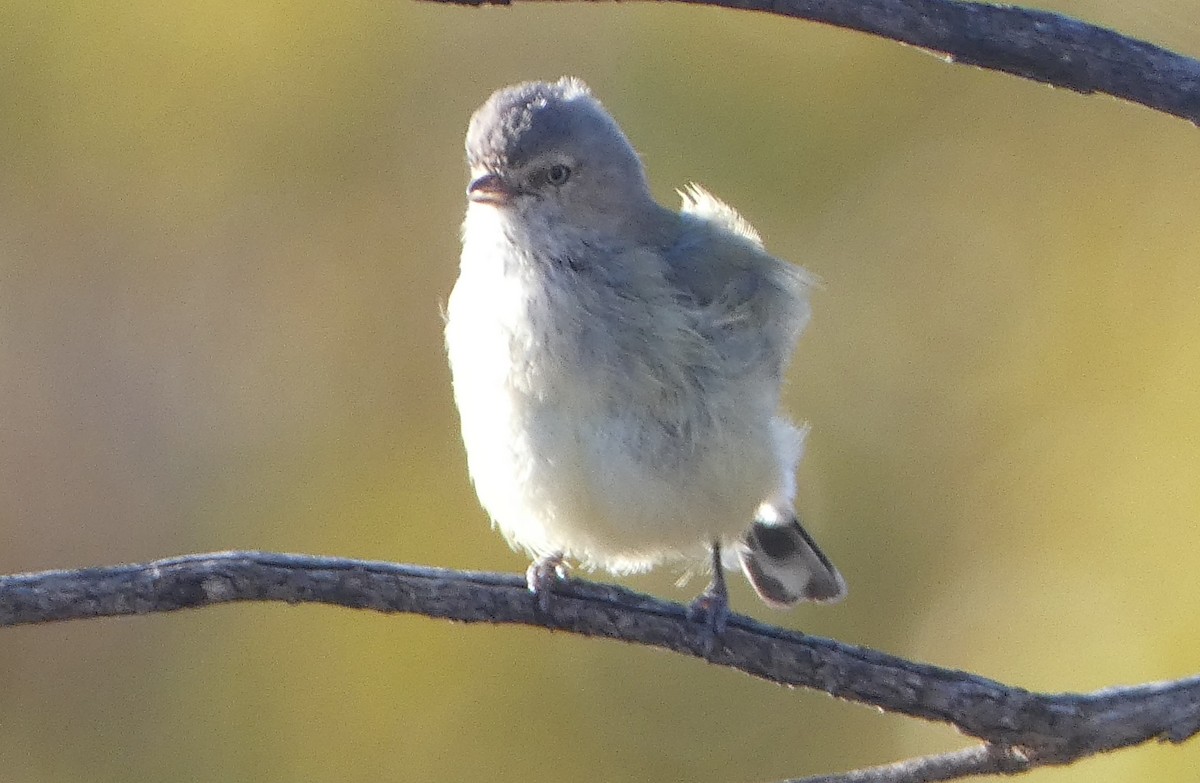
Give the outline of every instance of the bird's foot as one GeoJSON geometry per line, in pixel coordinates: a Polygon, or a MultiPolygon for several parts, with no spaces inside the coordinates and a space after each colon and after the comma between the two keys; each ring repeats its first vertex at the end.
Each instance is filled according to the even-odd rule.
{"type": "Polygon", "coordinates": [[[721,563],[719,546],[715,541],[712,546],[713,576],[710,585],[689,606],[687,614],[689,620],[700,625],[700,639],[705,659],[711,659],[719,639],[725,633],[730,613],[727,588],[721,563]]]}
{"type": "Polygon", "coordinates": [[[688,606],[688,619],[698,625],[701,644],[705,658],[710,658],[715,651],[717,643],[726,630],[730,611],[727,596],[707,589],[688,606]]]}
{"type": "Polygon", "coordinates": [[[537,601],[537,607],[543,612],[548,612],[554,587],[559,583],[568,579],[569,569],[562,552],[540,557],[531,563],[526,572],[526,581],[528,589],[535,597],[537,601]]]}

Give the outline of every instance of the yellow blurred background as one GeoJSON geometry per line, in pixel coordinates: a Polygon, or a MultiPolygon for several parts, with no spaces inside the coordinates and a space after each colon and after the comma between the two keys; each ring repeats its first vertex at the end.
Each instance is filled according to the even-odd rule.
{"type": "MultiPolygon", "coordinates": [[[[1200,202],[1200,144],[1194,126],[1145,109],[942,62],[917,50],[813,24],[705,8],[645,4],[534,4],[473,10],[409,2],[218,1],[93,3],[73,1],[0,7],[0,573],[106,564],[226,548],[261,548],[515,572],[526,566],[490,529],[467,481],[443,353],[439,309],[455,278],[465,173],[460,146],[468,115],[493,89],[515,80],[583,76],[638,145],[660,198],[693,178],[741,209],[776,252],[826,279],[793,370],[786,404],[814,427],[801,477],[803,514],[852,587],[846,604],[772,613],[736,579],[734,607],[762,619],[1043,690],[1071,691],[1187,675],[1200,670],[1200,202]]],[[[179,614],[0,630],[0,781],[676,781],[750,783],[877,763],[964,744],[955,733],[655,652],[528,629],[474,627],[324,608],[242,605],[179,614]]],[[[1200,49],[1193,2],[1081,0],[1052,7],[1196,55],[1200,49]]],[[[1200,742],[1181,747],[1150,746],[1028,776],[1031,781],[1195,781],[1200,742]]],[[[701,589],[666,572],[625,580],[635,588],[686,601],[701,589]]]]}

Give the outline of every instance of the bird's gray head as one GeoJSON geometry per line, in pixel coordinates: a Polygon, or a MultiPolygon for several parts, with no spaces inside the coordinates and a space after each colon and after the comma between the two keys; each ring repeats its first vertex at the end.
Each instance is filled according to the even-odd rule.
{"type": "Polygon", "coordinates": [[[565,77],[554,83],[528,82],[497,90],[472,116],[465,145],[472,178],[467,194],[473,202],[512,212],[520,216],[600,229],[623,222],[652,201],[640,160],[620,128],[580,79],[565,77]]]}

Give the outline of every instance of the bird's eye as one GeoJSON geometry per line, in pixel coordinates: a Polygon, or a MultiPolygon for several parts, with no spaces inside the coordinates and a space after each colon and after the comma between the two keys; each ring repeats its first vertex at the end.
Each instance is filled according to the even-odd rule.
{"type": "Polygon", "coordinates": [[[551,185],[560,186],[567,182],[571,175],[571,170],[568,166],[561,164],[555,164],[550,166],[546,173],[547,180],[551,185]]]}

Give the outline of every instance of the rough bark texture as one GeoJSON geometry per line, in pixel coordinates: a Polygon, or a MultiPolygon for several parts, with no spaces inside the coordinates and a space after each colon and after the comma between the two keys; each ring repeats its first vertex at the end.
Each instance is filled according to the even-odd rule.
{"type": "Polygon", "coordinates": [[[258,552],[226,552],[179,557],[150,563],[0,577],[0,626],[170,611],[238,601],[271,601],[330,604],[389,613],[400,612],[467,622],[521,624],[657,647],[736,669],[771,682],[810,688],[889,711],[946,723],[987,743],[978,747],[835,776],[808,779],[809,783],[931,781],[976,774],[1021,771],[1039,765],[1068,763],[1081,757],[1154,740],[1184,741],[1200,731],[1200,677],[1079,694],[1038,694],[967,673],[913,662],[870,649],[772,627],[738,615],[731,616],[727,629],[706,657],[704,630],[688,618],[688,608],[615,586],[572,580],[559,584],[547,611],[541,611],[520,576],[448,570],[390,563],[258,552]]]}
{"type": "MultiPolygon", "coordinates": [[[[879,36],[932,51],[952,61],[998,71],[1087,94],[1104,93],[1200,124],[1200,61],[1115,32],[1051,12],[1033,9],[951,0],[675,0],[681,2],[757,11],[818,22],[879,36]]],[[[430,0],[461,5],[507,5],[519,0],[430,0]]]]}

